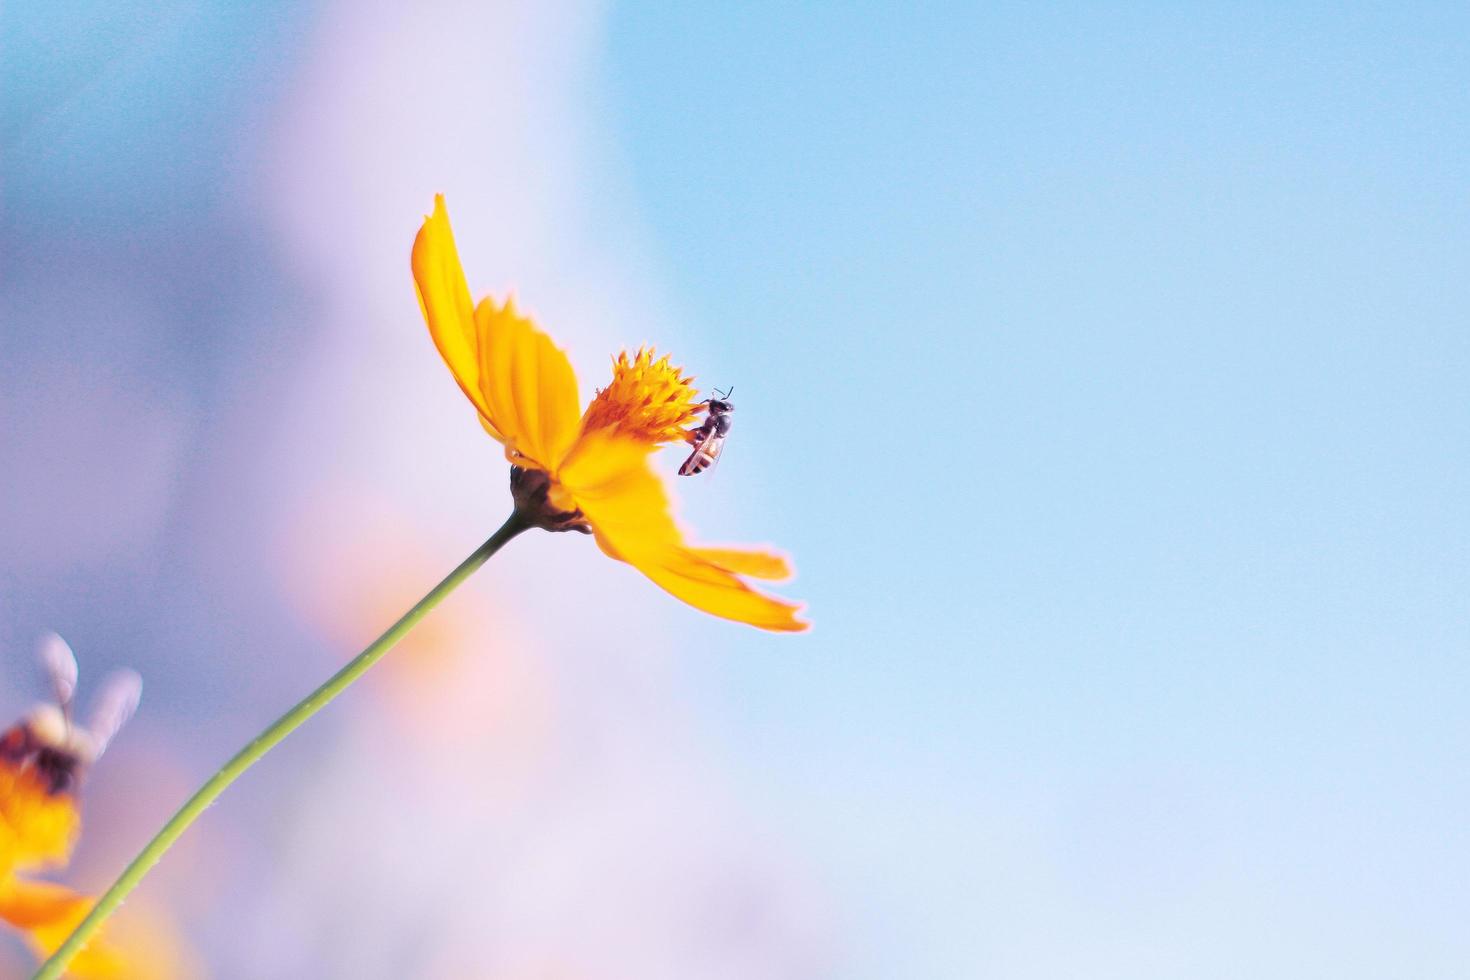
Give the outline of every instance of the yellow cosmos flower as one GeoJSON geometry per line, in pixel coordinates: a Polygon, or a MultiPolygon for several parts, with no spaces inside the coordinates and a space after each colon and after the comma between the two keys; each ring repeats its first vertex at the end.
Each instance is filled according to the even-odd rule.
{"type": "MultiPolygon", "coordinates": [[[[95,721],[86,728],[70,717],[69,698],[75,683],[75,662],[64,642],[52,634],[45,649],[56,657],[47,667],[59,669],[57,689],[63,704],[44,704],[0,734],[0,921],[17,929],[40,958],[51,955],[90,910],[95,900],[57,883],[25,877],[36,872],[64,867],[69,860],[81,828],[77,792],[81,777],[131,711],[137,695],[135,675],[119,674],[99,703],[95,721]]],[[[68,976],[82,980],[177,976],[168,966],[175,958],[162,944],[154,942],[119,944],[93,941],[69,965],[68,976]]]]}
{"type": "Polygon", "coordinates": [[[508,300],[501,306],[488,297],[475,306],[462,271],[442,194],[414,240],[412,268],[423,313],[437,348],[489,434],[504,445],[518,508],[536,525],[553,530],[590,530],[606,555],[632,565],[659,586],[690,605],[714,615],[769,630],[800,631],[809,625],[796,617],[801,607],[753,589],[743,578],[781,580],[792,575],[784,556],[760,549],[695,547],[689,544],[673,520],[665,486],[649,464],[650,453],[664,444],[687,441],[691,425],[704,407],[690,381],[664,356],[655,360],[650,350],[616,358],[612,379],[581,412],[576,378],[565,354],[508,300]]]}
{"type": "MultiPolygon", "coordinates": [[[[70,857],[81,826],[74,781],[83,762],[55,740],[55,707],[47,706],[0,735],[0,919],[21,931],[28,944],[43,958],[55,949],[89,910],[93,900],[56,883],[25,879],[21,874],[65,866],[70,857]]],[[[92,943],[72,962],[69,975],[80,978],[127,977],[118,953],[106,943],[92,943]]]]}
{"type": "Polygon", "coordinates": [[[37,750],[25,724],[17,724],[0,736],[0,881],[19,870],[40,870],[62,866],[70,857],[80,826],[80,819],[72,793],[52,792],[48,779],[25,760],[37,750]]]}

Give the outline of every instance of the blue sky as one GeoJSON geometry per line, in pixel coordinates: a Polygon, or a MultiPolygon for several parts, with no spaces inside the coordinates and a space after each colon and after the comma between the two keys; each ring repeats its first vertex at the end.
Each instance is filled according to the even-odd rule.
{"type": "Polygon", "coordinates": [[[1446,975],[1469,953],[1452,925],[1470,869],[1465,831],[1470,569],[1470,331],[1467,16],[1451,7],[1005,5],[631,5],[611,11],[607,105],[679,312],[706,331],[739,407],[726,469],[763,468],[762,529],[795,551],[818,629],[800,648],[721,636],[700,664],[738,766],[777,800],[821,860],[866,894],[867,937],[855,975],[1039,976],[1446,975]]]}

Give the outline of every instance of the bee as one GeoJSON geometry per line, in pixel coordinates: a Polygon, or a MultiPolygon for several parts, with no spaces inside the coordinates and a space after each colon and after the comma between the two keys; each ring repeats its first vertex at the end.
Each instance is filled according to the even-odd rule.
{"type": "Polygon", "coordinates": [[[727,392],[722,393],[716,388],[717,397],[706,401],[707,417],[698,428],[689,433],[688,438],[694,449],[678,470],[680,476],[696,475],[717,462],[732,424],[733,404],[729,399],[733,393],[733,387],[727,392]]]}
{"type": "Polygon", "coordinates": [[[31,769],[39,778],[47,793],[54,795],[74,793],[85,770],[92,765],[135,711],[141,695],[141,679],[135,672],[123,670],[109,676],[100,695],[94,701],[92,711],[85,727],[73,719],[73,699],[79,671],[73,651],[61,637],[51,632],[43,638],[40,659],[50,682],[55,702],[37,706],[28,716],[0,734],[0,764],[19,770],[31,769]]]}

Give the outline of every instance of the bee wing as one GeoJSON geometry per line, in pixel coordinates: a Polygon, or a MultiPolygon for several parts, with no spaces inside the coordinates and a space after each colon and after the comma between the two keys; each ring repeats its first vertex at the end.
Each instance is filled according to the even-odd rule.
{"type": "Polygon", "coordinates": [[[690,436],[690,441],[692,448],[689,455],[680,467],[678,473],[682,476],[692,475],[695,471],[694,467],[697,460],[702,453],[708,453],[711,443],[717,439],[712,430],[708,431],[700,429],[690,436]]]}
{"type": "Polygon", "coordinates": [[[727,437],[723,436],[719,436],[714,438],[709,446],[706,447],[706,452],[711,456],[711,461],[709,469],[712,478],[722,456],[723,449],[727,441],[727,437]]]}
{"type": "Polygon", "coordinates": [[[693,475],[717,464],[725,442],[726,437],[711,432],[696,441],[691,452],[679,469],[679,475],[684,476],[693,475]],[[708,461],[704,466],[698,466],[701,457],[706,457],[708,461]]]}
{"type": "Polygon", "coordinates": [[[141,676],[130,670],[121,670],[109,675],[102,691],[95,701],[88,728],[96,743],[96,755],[99,757],[113,738],[134,713],[140,701],[142,686],[141,676]]]}
{"type": "Polygon", "coordinates": [[[47,632],[41,639],[39,655],[41,663],[50,682],[59,707],[64,710],[68,709],[74,695],[78,678],[78,665],[73,651],[64,639],[54,632],[47,632]]]}

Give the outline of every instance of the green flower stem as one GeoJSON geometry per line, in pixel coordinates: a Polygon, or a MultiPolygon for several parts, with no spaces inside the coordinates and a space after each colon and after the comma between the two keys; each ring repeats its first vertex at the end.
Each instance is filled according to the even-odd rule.
{"type": "Polygon", "coordinates": [[[294,730],[328,704],[368,670],[434,608],[510,540],[530,526],[517,511],[493,535],[366,649],[239,751],[187,801],[129,865],[67,939],[36,973],[33,980],[55,980],[101,925],[186,830],[215,801],[228,786],[294,730]]]}

